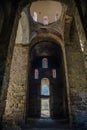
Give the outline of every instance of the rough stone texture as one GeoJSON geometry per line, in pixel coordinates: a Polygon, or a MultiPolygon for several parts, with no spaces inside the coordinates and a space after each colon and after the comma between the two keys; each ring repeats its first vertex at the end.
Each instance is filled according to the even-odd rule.
{"type": "Polygon", "coordinates": [[[7,20],[4,21],[2,31],[0,35],[0,119],[2,119],[3,114],[5,107],[5,103],[7,92],[8,85],[9,81],[9,73],[11,62],[14,45],[14,42],[16,31],[19,18],[18,14],[17,13],[16,17],[13,18],[14,14],[15,16],[15,11],[13,10],[11,11],[12,15],[8,17],[11,17],[9,18],[8,18],[8,22],[5,21],[7,20]],[[5,33],[8,32],[7,34],[5,33]],[[9,23],[9,27],[8,25],[9,23]]]}
{"type": "Polygon", "coordinates": [[[87,40],[85,32],[82,24],[81,21],[79,14],[79,13],[76,7],[75,6],[74,14],[75,18],[74,16],[75,20],[75,21],[78,33],[80,44],[82,44],[84,50],[83,51],[84,59],[86,71],[87,74],[87,40]]]}
{"type": "MultiPolygon", "coordinates": [[[[80,43],[78,35],[78,30],[77,32],[76,26],[74,22],[74,20],[71,26],[71,30],[73,30],[71,34],[69,30],[68,33],[69,37],[67,36],[68,39],[65,38],[66,50],[66,56],[67,62],[68,74],[70,94],[71,108],[71,112],[73,120],[73,122],[84,124],[87,122],[87,84],[86,73],[84,64],[84,60],[83,55],[81,49],[80,43]],[[68,40],[68,44],[67,42],[68,40]]],[[[69,26],[70,25],[66,26],[69,27],[69,26]]]]}
{"type": "MultiPolygon", "coordinates": [[[[84,63],[83,56],[84,56],[81,51],[80,43],[79,39],[81,38],[81,40],[85,42],[85,36],[82,27],[80,28],[81,22],[80,24],[79,15],[77,18],[78,13],[75,13],[75,23],[78,18],[77,24],[75,24],[79,26],[73,26],[77,27],[77,30],[74,30],[76,29],[72,27],[73,25],[73,20],[72,22],[70,17],[69,20],[69,24],[67,21],[67,27],[64,29],[66,29],[68,34],[66,34],[65,42],[66,54],[67,62],[68,74],[70,94],[71,111],[73,122],[75,122],[78,124],[84,124],[84,127],[87,128],[86,125],[87,127],[87,81],[86,76],[84,63]],[[78,36],[79,33],[79,38],[78,36]]],[[[3,91],[2,95],[3,95],[2,106],[5,106],[5,102],[3,102],[3,100],[5,100],[4,96],[5,94],[3,93],[7,93],[6,107],[4,115],[4,119],[6,120],[10,120],[17,121],[23,120],[25,112],[26,98],[26,92],[27,74],[28,54],[28,49],[29,49],[26,45],[25,47],[21,45],[15,45],[12,62],[11,68],[10,73],[10,81],[8,85],[8,83],[9,71],[7,71],[5,73],[3,84],[3,91]],[[8,90],[8,94],[7,91],[7,86],[9,86],[8,90]]],[[[32,29],[30,30],[31,36],[35,33],[39,34],[38,33],[38,29],[43,26],[39,26],[38,28],[37,24],[33,24],[31,19],[31,25],[32,29]]],[[[8,70],[10,69],[10,66],[9,57],[8,57],[6,65],[7,70],[8,70]]],[[[56,29],[59,24],[54,24],[56,25],[52,25],[51,27],[56,29]]],[[[87,48],[85,45],[85,56],[87,56],[87,48]]],[[[76,11],[75,6],[72,7],[73,12],[76,11]]],[[[48,32],[48,34],[51,30],[49,25],[48,32]]],[[[12,49],[10,46],[9,53],[9,55],[11,50],[12,51],[12,49]]],[[[15,38],[11,37],[11,41],[12,40],[15,38]]],[[[17,31],[14,31],[14,35],[15,33],[17,31]]],[[[10,58],[12,55],[12,53],[11,53],[10,58]]],[[[43,32],[45,32],[44,29],[43,30],[43,32]]],[[[42,30],[40,30],[40,34],[41,32],[42,30]]],[[[87,60],[86,58],[85,62],[87,60]]]]}
{"type": "MultiPolygon", "coordinates": [[[[76,99],[74,103],[75,103],[77,108],[76,109],[78,110],[75,110],[74,106],[72,109],[74,110],[77,124],[82,124],[86,129],[87,127],[86,123],[87,125],[87,40],[86,36],[81,20],[77,9],[75,5],[74,6],[74,11],[73,13],[74,17],[77,30],[76,30],[78,37],[78,38],[75,36],[76,32],[74,35],[74,41],[75,41],[74,45],[76,42],[80,44],[80,47],[78,48],[81,48],[81,43],[83,46],[83,50],[84,48],[83,52],[79,51],[76,53],[77,55],[77,59],[75,58],[76,56],[74,56],[73,60],[74,58],[76,61],[77,63],[78,61],[78,69],[76,66],[76,70],[74,66],[74,69],[75,71],[77,75],[78,75],[76,79],[77,79],[75,82],[75,78],[74,80],[74,84],[77,81],[76,85],[77,87],[76,86],[77,90],[77,96],[76,95],[76,93],[74,88],[73,87],[72,91],[73,89],[72,94],[73,95],[75,94],[76,98],[77,97],[76,99]]],[[[72,96],[72,98],[73,97],[75,96],[72,96]]],[[[73,98],[71,99],[74,100],[73,98]]],[[[73,81],[73,78],[72,79],[73,81]]]]}
{"type": "Polygon", "coordinates": [[[17,122],[21,121],[21,119],[23,120],[25,112],[26,98],[26,91],[27,85],[26,87],[27,83],[26,85],[27,79],[27,74],[28,58],[28,50],[29,48],[27,46],[15,45],[13,55],[11,67],[10,72],[10,78],[9,85],[7,93],[6,106],[4,116],[5,121],[6,119],[8,120],[19,121],[17,122]]]}
{"type": "Polygon", "coordinates": [[[3,127],[3,130],[22,130],[20,126],[14,125],[10,125],[12,124],[8,125],[5,124],[3,127]]]}

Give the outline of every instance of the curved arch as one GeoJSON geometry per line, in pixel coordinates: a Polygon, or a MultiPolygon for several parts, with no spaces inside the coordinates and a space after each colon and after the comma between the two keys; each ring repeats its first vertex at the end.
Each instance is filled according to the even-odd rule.
{"type": "Polygon", "coordinates": [[[64,41],[59,37],[51,33],[47,34],[44,34],[42,33],[32,38],[29,45],[30,47],[29,46],[30,50],[30,54],[31,52],[31,50],[38,44],[42,42],[50,42],[55,44],[56,45],[60,46],[60,47],[62,50],[63,52],[64,46],[64,41]]]}
{"type": "MultiPolygon", "coordinates": [[[[34,60],[36,56],[37,57],[39,57],[37,56],[42,57],[42,61],[41,66],[43,68],[48,68],[49,66],[49,64],[47,60],[48,58],[46,57],[53,56],[57,59],[57,57],[60,61],[61,58],[59,57],[63,56],[63,55],[62,51],[63,53],[61,46],[60,45],[55,43],[54,41],[49,41],[51,42],[47,41],[41,41],[43,42],[39,42],[35,44],[35,45],[30,48],[29,55],[31,60],[34,60]],[[45,59],[44,63],[43,64],[43,59],[45,59]]],[[[58,64],[60,64],[59,62],[58,64]]]]}
{"type": "Polygon", "coordinates": [[[41,81],[41,85],[47,84],[49,87],[50,82],[48,78],[42,78],[41,81]]]}
{"type": "MultiPolygon", "coordinates": [[[[48,33],[44,34],[42,34],[44,33],[40,34],[33,38],[32,39],[29,46],[30,46],[30,53],[29,51],[30,55],[29,53],[30,59],[31,61],[35,61],[31,63],[36,63],[36,60],[38,65],[38,61],[40,61],[39,57],[40,58],[41,56],[41,58],[45,57],[44,55],[37,55],[37,53],[40,49],[40,54],[41,54],[41,47],[43,48],[43,44],[44,46],[43,42],[48,42],[47,44],[49,43],[48,47],[49,46],[50,46],[55,48],[50,48],[54,50],[54,52],[51,54],[54,54],[49,56],[52,58],[51,56],[53,56],[58,61],[57,66],[61,72],[59,73],[60,75],[61,81],[60,79],[58,83],[61,82],[59,86],[61,86],[61,83],[63,83],[62,85],[64,89],[64,95],[62,95],[65,101],[63,102],[65,103],[61,102],[63,107],[65,104],[65,109],[62,107],[64,109],[62,109],[64,113],[64,115],[68,118],[67,114],[68,112],[67,110],[69,106],[69,103],[67,102],[69,95],[69,93],[65,91],[68,91],[68,86],[66,82],[68,82],[66,78],[67,68],[66,69],[66,64],[65,60],[66,62],[65,51],[64,46],[64,42],[65,41],[61,40],[61,38],[55,35],[50,33],[51,34],[46,34],[48,33]],[[37,51],[34,50],[36,47],[37,51]],[[34,54],[33,56],[30,54],[34,54]],[[41,46],[38,46],[39,45],[41,44],[41,46]],[[58,51],[55,51],[56,49],[58,51]],[[37,58],[38,56],[39,58],[37,58]]],[[[46,74],[45,76],[45,72],[43,76],[41,72],[40,75],[40,76],[38,81],[44,78],[45,77],[49,78],[50,77],[50,73],[46,73],[46,74]]],[[[55,67],[54,69],[53,67],[54,70],[53,71],[56,73],[53,76],[54,80],[56,80],[58,75],[58,71],[55,71],[55,67]]],[[[50,50],[46,45],[44,50],[45,52],[46,50],[45,51],[46,47],[48,49],[50,50]]],[[[51,63],[54,62],[53,60],[51,63]]],[[[47,54],[46,57],[48,56],[47,54]]],[[[51,72],[52,75],[52,70],[51,72]]],[[[58,108],[58,103],[57,106],[58,108]]],[[[50,52],[52,51],[48,51],[50,52]]],[[[36,65],[35,67],[37,67],[36,65]]],[[[52,114],[51,116],[53,116],[52,114]]],[[[61,112],[61,109],[60,110],[61,112]]]]}

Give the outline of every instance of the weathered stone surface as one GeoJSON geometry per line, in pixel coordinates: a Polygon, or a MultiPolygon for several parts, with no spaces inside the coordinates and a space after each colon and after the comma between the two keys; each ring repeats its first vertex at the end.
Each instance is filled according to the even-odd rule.
{"type": "Polygon", "coordinates": [[[22,130],[20,126],[14,125],[10,125],[12,124],[8,125],[5,124],[3,127],[3,130],[22,130]]]}
{"type": "MultiPolygon", "coordinates": [[[[72,1],[71,7],[73,12],[71,17],[72,19],[68,19],[66,21],[65,29],[65,33],[64,37],[63,35],[64,24],[59,25],[58,23],[55,23],[50,26],[49,24],[49,30],[45,30],[49,33],[49,32],[57,29],[58,32],[55,33],[57,33],[60,32],[65,41],[66,55],[66,59],[68,71],[68,81],[69,87],[68,89],[70,90],[68,95],[70,99],[70,101],[71,113],[68,113],[72,115],[74,121],[78,124],[84,124],[85,128],[87,128],[87,82],[86,71],[85,71],[87,68],[87,49],[85,33],[83,29],[79,15],[75,6],[75,3],[72,3],[75,1],[72,1]],[[83,42],[84,46],[84,52],[82,53],[81,49],[80,42],[83,42]],[[50,31],[50,27],[54,29],[50,31]],[[71,20],[73,19],[73,16],[75,20],[71,20]],[[59,27],[60,25],[60,29],[59,27]],[[84,61],[83,59],[84,57],[84,61]]],[[[10,78],[9,85],[8,83],[9,71],[7,71],[5,73],[3,85],[3,89],[2,93],[3,97],[2,104],[1,109],[2,109],[5,108],[4,118],[5,120],[9,120],[18,122],[23,119],[25,113],[26,97],[26,88],[27,90],[26,83],[28,82],[27,79],[28,52],[29,48],[28,46],[16,45],[15,46],[12,59],[11,70],[10,68],[10,65],[11,61],[13,44],[12,43],[10,49],[9,47],[9,51],[10,59],[8,56],[7,60],[6,65],[7,70],[9,70],[10,69],[10,78]],[[7,93],[6,105],[6,109],[5,106],[5,102],[4,103],[3,100],[5,101],[5,97],[6,93],[7,93]],[[7,86],[9,86],[8,88],[8,92],[7,90],[7,86]]],[[[31,26],[30,35],[41,33],[42,31],[45,32],[44,29],[41,29],[40,32],[38,30],[43,26],[38,26],[38,24],[34,23],[32,23],[31,17],[29,17],[31,21],[31,26]]],[[[15,37],[16,29],[14,29],[13,37],[11,37],[11,41],[16,38],[15,37]]],[[[1,71],[3,68],[3,66],[0,61],[1,71]]],[[[13,129],[13,127],[9,127],[8,129],[13,129]]],[[[70,11],[71,11],[71,9],[67,10],[70,11]]],[[[66,13],[69,14],[70,14],[70,12],[66,13]]],[[[26,40],[26,36],[24,35],[25,36],[25,40],[26,40]]]]}
{"type": "Polygon", "coordinates": [[[10,16],[7,16],[8,18],[6,23],[6,18],[3,25],[2,33],[0,35],[0,83],[1,87],[0,94],[0,118],[1,120],[4,112],[6,101],[7,90],[9,81],[9,73],[11,62],[12,56],[14,45],[15,33],[16,35],[17,22],[19,18],[17,14],[15,20],[14,19],[15,12],[13,8],[11,11],[9,6],[8,6],[9,4],[6,5],[9,7],[9,11],[8,12],[10,13],[5,12],[10,16]],[[11,17],[10,15],[11,13],[11,17]],[[9,33],[6,33],[7,32],[9,33]]]}
{"type": "Polygon", "coordinates": [[[85,66],[86,70],[86,74],[87,72],[87,57],[86,59],[87,55],[87,40],[84,28],[83,27],[81,19],[77,8],[76,9],[76,5],[74,8],[75,8],[74,12],[72,13],[74,13],[75,23],[77,28],[79,40],[81,47],[81,48],[83,52],[84,58],[83,57],[85,66]]]}
{"type": "Polygon", "coordinates": [[[10,74],[10,78],[8,90],[7,95],[6,106],[4,115],[4,119],[7,118],[14,120],[18,120],[23,119],[24,114],[25,110],[26,95],[26,91],[27,87],[26,89],[27,85],[26,87],[27,78],[27,74],[28,60],[28,51],[29,47],[25,46],[17,45],[15,45],[13,55],[11,67],[10,74]]]}
{"type": "MultiPolygon", "coordinates": [[[[80,28],[77,27],[76,24],[72,24],[71,27],[73,29],[73,33],[71,33],[72,35],[71,40],[70,37],[66,37],[69,39],[65,39],[66,45],[66,55],[67,63],[68,73],[69,85],[71,105],[71,113],[73,116],[73,122],[75,121],[78,125],[78,123],[82,123],[87,122],[87,86],[86,71],[84,63],[84,58],[83,54],[81,50],[80,42],[80,38],[82,38],[82,36],[78,34],[81,33],[78,31],[81,31],[80,28]],[[67,42],[68,40],[69,41],[68,43],[70,44],[67,44],[67,42]]],[[[76,19],[74,20],[77,20],[78,16],[77,18],[75,14],[76,19]]],[[[69,31],[68,34],[69,36],[69,31]]],[[[84,40],[84,37],[83,38],[84,40]]]]}

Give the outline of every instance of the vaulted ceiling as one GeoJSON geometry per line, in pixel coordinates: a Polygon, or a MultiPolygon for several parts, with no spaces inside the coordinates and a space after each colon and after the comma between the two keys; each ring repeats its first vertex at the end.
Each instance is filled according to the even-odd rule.
{"type": "MultiPolygon", "coordinates": [[[[67,4],[73,1],[75,1],[79,11],[83,24],[85,30],[87,33],[87,0],[55,0],[58,1],[63,2],[67,4]]],[[[4,12],[9,13],[11,7],[12,8],[17,8],[19,4],[23,6],[27,3],[30,3],[34,1],[38,1],[36,0],[1,0],[0,3],[0,8],[1,6],[4,10],[4,12]]]]}

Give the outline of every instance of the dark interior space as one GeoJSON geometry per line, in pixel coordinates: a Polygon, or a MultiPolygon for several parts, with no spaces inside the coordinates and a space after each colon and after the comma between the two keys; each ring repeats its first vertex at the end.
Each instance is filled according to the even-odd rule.
{"type": "MultiPolygon", "coordinates": [[[[17,3],[14,2],[16,1],[9,1],[3,0],[2,2],[1,0],[0,7],[0,87],[2,86],[3,78],[5,70],[7,57],[8,53],[8,48],[10,43],[11,33],[12,35],[12,30],[14,22],[16,11],[17,7],[17,3]]],[[[10,53],[13,52],[12,49],[10,53]]],[[[12,58],[12,53],[11,56],[12,58]]],[[[9,81],[9,78],[8,79],[9,81]]]]}
{"type": "MultiPolygon", "coordinates": [[[[27,118],[40,118],[41,112],[41,97],[40,93],[41,83],[41,79],[46,78],[48,78],[50,83],[50,94],[48,98],[50,99],[50,118],[57,119],[68,119],[67,101],[66,94],[66,84],[64,70],[63,56],[62,51],[60,46],[55,44],[55,43],[46,42],[42,42],[37,44],[32,49],[30,54],[31,56],[30,70],[29,75],[29,89],[27,114],[27,118]],[[42,64],[43,60],[43,59],[47,59],[47,67],[44,68],[42,64]],[[35,75],[35,70],[37,70],[38,75],[36,78],[35,75]],[[55,71],[56,74],[53,74],[53,71],[55,71]]],[[[42,97],[45,98],[47,97],[42,97]]]]}
{"type": "Polygon", "coordinates": [[[84,29],[86,33],[86,38],[87,36],[87,1],[85,0],[75,0],[79,13],[83,24],[84,29]]]}

